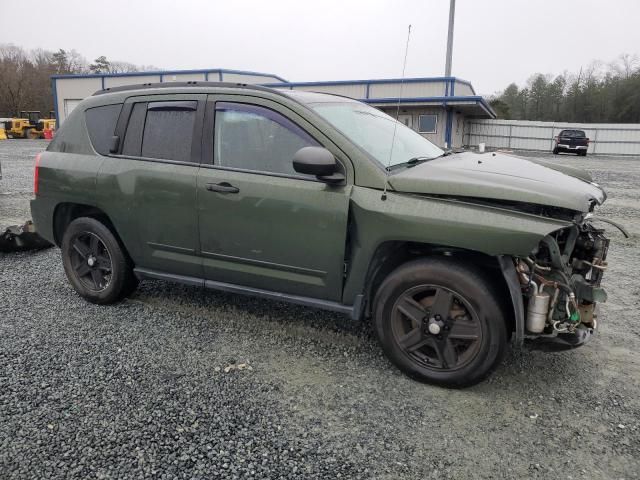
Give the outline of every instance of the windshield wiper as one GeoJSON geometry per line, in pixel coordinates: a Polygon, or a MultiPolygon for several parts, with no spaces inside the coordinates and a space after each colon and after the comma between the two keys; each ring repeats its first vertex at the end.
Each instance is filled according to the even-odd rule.
{"type": "Polygon", "coordinates": [[[419,156],[415,156],[417,157],[413,157],[405,162],[402,162],[385,168],[389,171],[400,166],[405,166],[408,168],[410,168],[420,163],[430,160],[431,160],[435,157],[419,156]]]}

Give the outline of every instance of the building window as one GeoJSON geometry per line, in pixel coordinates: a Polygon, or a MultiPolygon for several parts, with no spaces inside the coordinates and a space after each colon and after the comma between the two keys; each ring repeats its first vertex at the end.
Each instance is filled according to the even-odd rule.
{"type": "Polygon", "coordinates": [[[438,114],[431,114],[427,115],[419,115],[419,133],[428,133],[432,134],[437,133],[437,126],[438,114]]]}

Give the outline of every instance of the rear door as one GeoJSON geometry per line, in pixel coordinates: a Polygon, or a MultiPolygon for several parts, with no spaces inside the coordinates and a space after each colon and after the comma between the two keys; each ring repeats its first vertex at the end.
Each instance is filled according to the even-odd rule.
{"type": "Polygon", "coordinates": [[[186,276],[202,277],[202,266],[198,255],[199,239],[196,212],[196,183],[200,160],[202,128],[206,95],[190,94],[173,94],[135,97],[128,99],[123,108],[116,131],[120,141],[118,154],[112,155],[103,163],[98,182],[103,208],[117,219],[117,225],[126,232],[123,236],[130,239],[126,246],[138,267],[186,276]]]}
{"type": "Polygon", "coordinates": [[[353,181],[353,171],[347,158],[309,123],[282,105],[269,100],[239,95],[209,96],[203,140],[203,164],[198,177],[198,206],[201,246],[205,279],[278,292],[336,301],[341,300],[350,186],[353,181]],[[344,185],[329,186],[313,177],[297,174],[292,167],[293,156],[298,149],[310,145],[328,147],[343,165],[347,180],[344,185]]]}

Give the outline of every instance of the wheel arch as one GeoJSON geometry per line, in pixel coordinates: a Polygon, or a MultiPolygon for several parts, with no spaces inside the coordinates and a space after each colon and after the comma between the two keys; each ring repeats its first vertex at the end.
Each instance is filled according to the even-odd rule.
{"type": "Polygon", "coordinates": [[[60,247],[64,233],[69,224],[74,220],[81,217],[87,217],[96,219],[102,223],[113,233],[124,252],[128,254],[127,250],[114,224],[106,213],[101,209],[92,205],[78,203],[64,202],[56,205],[53,216],[53,233],[55,244],[60,247]]]}
{"type": "Polygon", "coordinates": [[[364,296],[365,306],[363,314],[367,317],[372,316],[372,309],[377,291],[384,280],[390,273],[403,264],[414,259],[434,256],[449,257],[466,263],[471,262],[475,265],[480,267],[496,290],[498,298],[498,302],[503,310],[509,331],[515,333],[517,338],[524,322],[521,313],[522,298],[514,296],[514,288],[508,265],[514,266],[509,257],[505,256],[492,256],[481,252],[443,245],[403,241],[386,241],[379,244],[373,255],[366,275],[364,296]]]}

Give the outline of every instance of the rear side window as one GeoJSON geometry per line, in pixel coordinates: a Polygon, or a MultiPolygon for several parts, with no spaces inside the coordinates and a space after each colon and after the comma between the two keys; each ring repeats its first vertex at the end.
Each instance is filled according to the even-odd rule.
{"type": "Polygon", "coordinates": [[[190,162],[194,128],[198,101],[165,101],[163,102],[136,103],[131,112],[124,140],[122,155],[190,162]]]}
{"type": "Polygon", "coordinates": [[[117,120],[123,104],[115,104],[91,108],[85,111],[85,116],[86,124],[90,139],[94,149],[101,155],[108,155],[112,137],[113,137],[117,120]]]}

